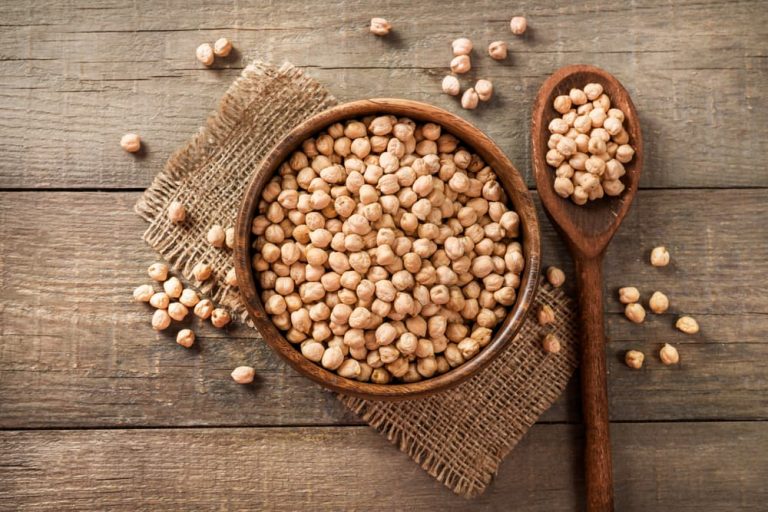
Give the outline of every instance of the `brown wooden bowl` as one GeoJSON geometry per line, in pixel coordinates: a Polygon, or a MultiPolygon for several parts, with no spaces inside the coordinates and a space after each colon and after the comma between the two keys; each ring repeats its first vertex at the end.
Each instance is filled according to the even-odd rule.
{"type": "Polygon", "coordinates": [[[457,384],[487,365],[514,337],[522,324],[536,293],[540,267],[540,232],[535,208],[526,185],[517,170],[496,144],[487,136],[467,121],[446,111],[424,103],[398,99],[372,99],[348,103],[331,108],[303,122],[282,139],[261,163],[252,178],[243,198],[236,225],[235,265],[241,297],[253,321],[269,345],[292,366],[302,374],[322,385],[335,391],[368,399],[404,399],[427,395],[457,384]],[[472,359],[442,375],[414,383],[386,384],[365,383],[342,377],[305,358],[281,333],[272,323],[261,302],[251,261],[253,255],[251,225],[257,210],[262,190],[279,167],[303,141],[336,122],[375,114],[389,114],[408,117],[419,121],[437,123],[482,157],[496,172],[520,220],[522,243],[526,266],[522,275],[517,301],[489,344],[472,359]]]}

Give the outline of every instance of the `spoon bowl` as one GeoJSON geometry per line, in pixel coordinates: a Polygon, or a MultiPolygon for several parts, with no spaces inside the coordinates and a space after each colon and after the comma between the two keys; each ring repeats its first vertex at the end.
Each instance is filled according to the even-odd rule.
{"type": "Polygon", "coordinates": [[[540,88],[534,105],[532,122],[533,164],[537,190],[548,214],[559,228],[570,246],[588,257],[595,257],[605,249],[628,211],[636,193],[643,161],[643,144],[637,112],[629,94],[619,81],[611,74],[597,67],[584,65],[572,65],[560,69],[548,78],[540,88]],[[555,176],[554,170],[546,163],[547,143],[549,136],[548,125],[551,120],[561,115],[553,108],[554,99],[560,95],[567,95],[571,88],[582,88],[589,83],[600,83],[611,101],[611,107],[621,109],[625,115],[624,127],[629,136],[629,144],[636,150],[633,159],[624,166],[627,174],[621,178],[627,188],[617,197],[607,196],[580,206],[557,195],[553,187],[555,176]]]}
{"type": "Polygon", "coordinates": [[[637,191],[643,160],[643,144],[637,112],[628,92],[617,79],[607,72],[596,67],[584,65],[574,65],[562,68],[549,77],[540,88],[534,106],[532,118],[532,149],[534,173],[538,192],[546,213],[565,240],[574,260],[578,290],[581,327],[581,390],[585,432],[586,509],[591,512],[607,512],[613,510],[612,465],[610,451],[610,444],[602,286],[602,260],[607,247],[627,213],[637,191]],[[604,197],[580,206],[554,192],[555,171],[546,162],[549,135],[548,126],[550,121],[560,115],[552,104],[558,95],[567,95],[572,88],[582,89],[588,83],[601,83],[613,107],[621,109],[625,115],[624,126],[635,153],[632,160],[624,165],[626,173],[622,180],[626,189],[617,197],[604,197]]]}

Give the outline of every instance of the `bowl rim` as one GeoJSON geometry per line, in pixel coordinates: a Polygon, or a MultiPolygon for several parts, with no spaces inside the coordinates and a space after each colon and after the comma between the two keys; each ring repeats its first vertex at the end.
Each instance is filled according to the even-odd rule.
{"type": "Polygon", "coordinates": [[[541,257],[539,225],[535,207],[530,193],[520,173],[495,142],[472,124],[460,117],[441,108],[417,101],[391,98],[377,98],[349,102],[332,107],[305,120],[283,137],[261,161],[253,174],[242,198],[236,223],[235,264],[240,296],[250,318],[271,348],[301,374],[329,389],[360,398],[379,400],[409,399],[429,395],[456,385],[473,375],[492,361],[514,338],[523,323],[537,293],[541,257]],[[368,116],[374,114],[391,114],[425,122],[434,122],[459,139],[461,143],[481,156],[485,162],[493,168],[520,218],[521,242],[525,259],[517,300],[489,344],[473,358],[441,375],[413,383],[379,384],[358,381],[342,377],[305,358],[297,347],[286,340],[264,311],[256,284],[256,274],[251,265],[253,250],[251,243],[251,223],[257,211],[262,189],[279,167],[303,141],[338,121],[368,116]]]}

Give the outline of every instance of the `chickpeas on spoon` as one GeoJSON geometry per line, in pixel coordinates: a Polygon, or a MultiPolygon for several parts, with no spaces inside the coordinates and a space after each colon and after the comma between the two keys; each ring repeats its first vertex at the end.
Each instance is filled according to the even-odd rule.
{"type": "Polygon", "coordinates": [[[587,511],[613,511],[612,469],[610,445],[602,287],[602,260],[608,245],[628,211],[637,190],[643,159],[643,142],[636,109],[627,91],[617,79],[607,72],[596,67],[584,65],[562,67],[546,80],[539,90],[534,106],[531,125],[534,173],[540,198],[548,216],[565,240],[575,262],[582,330],[581,349],[581,373],[582,403],[586,432],[585,462],[586,472],[587,511]],[[617,197],[605,197],[580,206],[557,195],[554,189],[555,174],[546,162],[549,122],[559,115],[553,105],[555,97],[568,93],[572,88],[581,88],[590,83],[601,83],[612,103],[623,111],[629,142],[635,150],[635,158],[625,166],[626,174],[622,180],[627,188],[617,197]]]}

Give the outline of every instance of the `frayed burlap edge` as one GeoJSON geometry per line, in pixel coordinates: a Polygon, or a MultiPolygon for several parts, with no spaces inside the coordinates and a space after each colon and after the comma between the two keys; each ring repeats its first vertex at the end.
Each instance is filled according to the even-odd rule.
{"type": "Polygon", "coordinates": [[[450,390],[423,399],[401,402],[369,401],[341,395],[341,401],[410,457],[432,476],[456,493],[467,498],[478,496],[490,484],[502,461],[539,417],[561,394],[577,365],[577,352],[574,309],[572,303],[561,290],[544,284],[539,289],[535,306],[516,337],[496,359],[468,381],[450,390]],[[535,313],[541,304],[548,304],[554,309],[557,319],[555,325],[539,326],[535,313]],[[562,342],[559,354],[546,354],[541,347],[541,339],[547,332],[554,332],[562,342]]]}
{"type": "Polygon", "coordinates": [[[241,75],[229,88],[221,100],[218,109],[187,145],[175,152],[135,205],[135,211],[150,224],[143,236],[144,240],[157,251],[190,282],[195,282],[191,270],[201,261],[211,264],[214,270],[213,277],[202,283],[195,283],[202,292],[245,318],[245,312],[236,288],[225,284],[225,275],[233,267],[232,250],[215,248],[206,242],[206,233],[215,223],[225,228],[233,226],[242,196],[253,171],[279,140],[302,121],[336,104],[335,98],[321,85],[287,62],[278,67],[257,60],[244,69],[241,75]],[[173,200],[179,200],[187,207],[187,218],[183,224],[172,224],[167,217],[167,208],[173,200]]]}
{"type": "MultiPolygon", "coordinates": [[[[291,129],[309,117],[337,103],[324,87],[287,62],[279,68],[256,60],[245,69],[224,95],[216,112],[186,146],[175,152],[135,206],[136,212],[149,223],[143,239],[161,254],[184,278],[193,283],[192,269],[197,262],[206,261],[215,269],[213,277],[204,283],[195,283],[200,290],[245,318],[245,313],[236,290],[225,284],[224,277],[233,264],[231,250],[213,248],[206,241],[206,232],[215,223],[225,228],[233,225],[243,192],[252,173],[269,150],[291,129]],[[174,225],[167,218],[167,206],[176,199],[187,205],[188,217],[184,224],[174,225]]],[[[556,325],[543,328],[529,318],[514,341],[485,369],[468,381],[446,392],[424,399],[405,402],[385,402],[367,401],[339,395],[340,400],[407,454],[431,475],[459,495],[473,497],[481,494],[492,480],[502,460],[562,391],[576,366],[573,307],[562,292],[545,286],[540,289],[536,304],[546,303],[552,306],[558,318],[556,325]],[[540,349],[540,338],[551,330],[558,334],[563,343],[561,353],[549,356],[540,349]]]]}

